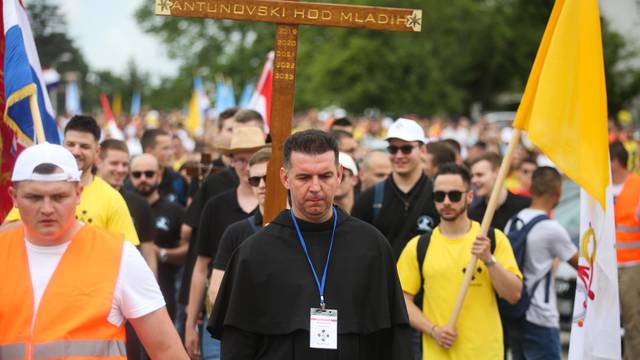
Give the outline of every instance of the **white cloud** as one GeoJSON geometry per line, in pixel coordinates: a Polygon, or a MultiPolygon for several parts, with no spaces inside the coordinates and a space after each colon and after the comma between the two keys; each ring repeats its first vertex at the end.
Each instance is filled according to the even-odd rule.
{"type": "Polygon", "coordinates": [[[107,1],[83,0],[54,0],[53,2],[59,4],[67,20],[69,35],[80,49],[91,67],[95,69],[108,70],[118,73],[123,73],[129,60],[133,58],[139,68],[152,74],[153,78],[157,79],[162,75],[175,75],[178,66],[175,61],[169,60],[164,51],[163,45],[155,38],[141,31],[133,14],[143,2],[152,6],[152,2],[141,0],[113,0],[107,1]]]}

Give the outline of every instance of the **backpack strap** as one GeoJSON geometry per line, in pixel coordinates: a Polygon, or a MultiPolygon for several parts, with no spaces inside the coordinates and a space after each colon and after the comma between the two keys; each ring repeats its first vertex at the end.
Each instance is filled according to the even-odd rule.
{"type": "Polygon", "coordinates": [[[490,251],[492,255],[495,251],[496,247],[496,239],[495,228],[491,227],[490,227],[488,231],[488,236],[490,240],[490,251]]]}
{"type": "Polygon", "coordinates": [[[414,303],[420,307],[418,308],[422,308],[422,305],[424,293],[424,276],[422,270],[426,255],[427,250],[431,239],[432,231],[420,235],[417,244],[417,256],[418,266],[420,277],[420,288],[414,299],[414,303]]]}
{"type": "Polygon", "coordinates": [[[380,212],[383,205],[384,197],[385,184],[386,180],[384,180],[379,182],[374,185],[374,199],[372,208],[373,212],[373,216],[372,220],[375,220],[378,216],[380,212]]]}

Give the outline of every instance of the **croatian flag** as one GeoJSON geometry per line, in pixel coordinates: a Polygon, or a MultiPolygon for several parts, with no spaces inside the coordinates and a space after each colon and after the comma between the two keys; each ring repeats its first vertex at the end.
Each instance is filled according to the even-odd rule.
{"type": "Polygon", "coordinates": [[[32,33],[24,7],[18,0],[4,0],[3,5],[4,53],[4,76],[5,108],[3,116],[5,123],[11,128],[22,143],[29,145],[36,141],[45,140],[50,143],[60,143],[58,130],[54,119],[52,106],[49,99],[32,33]]]}
{"type": "Polygon", "coordinates": [[[3,59],[0,63],[0,112],[2,116],[0,123],[0,222],[4,219],[12,204],[7,191],[17,154],[36,140],[36,134],[40,133],[41,137],[51,143],[60,143],[60,141],[46,87],[41,74],[41,67],[28,20],[22,4],[16,0],[3,0],[2,4],[0,18],[3,30],[0,36],[0,55],[3,59]]]}
{"type": "Polygon", "coordinates": [[[268,55],[260,77],[254,93],[249,105],[250,108],[260,113],[264,119],[267,127],[270,127],[270,115],[271,111],[272,89],[273,66],[274,58],[274,53],[272,50],[268,55]]]}

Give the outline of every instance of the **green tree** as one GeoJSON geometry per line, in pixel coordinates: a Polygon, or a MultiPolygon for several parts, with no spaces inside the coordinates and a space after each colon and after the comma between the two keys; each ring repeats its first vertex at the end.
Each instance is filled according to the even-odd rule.
{"type": "MultiPolygon", "coordinates": [[[[501,104],[500,95],[522,93],[553,4],[554,0],[452,0],[445,2],[436,0],[350,0],[355,4],[418,8],[423,9],[423,31],[418,34],[396,33],[362,30],[301,26],[296,87],[296,107],[300,109],[337,104],[357,113],[369,107],[377,107],[391,113],[451,114],[466,113],[472,103],[480,102],[486,110],[507,106],[513,109],[517,104],[501,104]]],[[[231,76],[238,90],[245,82],[258,76],[265,54],[272,48],[275,25],[267,24],[154,16],[151,4],[144,4],[137,12],[137,17],[144,30],[158,37],[166,44],[169,55],[184,63],[179,76],[188,76],[192,69],[203,69],[204,80],[213,81],[218,73],[231,76]]],[[[633,55],[623,38],[608,29],[605,22],[603,30],[610,111],[617,111],[640,93],[640,72],[637,68],[620,70],[619,65],[633,55]]]]}

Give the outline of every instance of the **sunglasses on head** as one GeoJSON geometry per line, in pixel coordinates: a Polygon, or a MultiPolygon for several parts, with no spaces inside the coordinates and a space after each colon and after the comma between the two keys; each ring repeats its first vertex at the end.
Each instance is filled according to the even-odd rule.
{"type": "Polygon", "coordinates": [[[266,185],[266,175],[263,176],[253,176],[248,178],[248,180],[249,184],[253,187],[258,187],[260,184],[261,180],[265,182],[266,185]]]}
{"type": "Polygon", "coordinates": [[[397,154],[399,150],[400,151],[404,154],[406,155],[410,154],[413,150],[415,146],[413,145],[406,145],[400,146],[390,145],[386,148],[390,154],[397,154]]]}
{"type": "Polygon", "coordinates": [[[143,173],[146,178],[151,178],[155,176],[156,172],[154,171],[132,171],[131,173],[132,177],[136,179],[140,178],[143,175],[143,173]]]}
{"type": "Polygon", "coordinates": [[[459,191],[455,190],[453,191],[446,192],[442,191],[435,191],[433,194],[433,198],[435,202],[443,202],[445,199],[445,197],[448,197],[451,202],[457,202],[461,200],[464,193],[465,195],[467,191],[459,191]]]}

